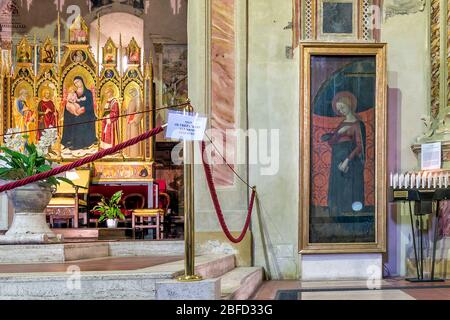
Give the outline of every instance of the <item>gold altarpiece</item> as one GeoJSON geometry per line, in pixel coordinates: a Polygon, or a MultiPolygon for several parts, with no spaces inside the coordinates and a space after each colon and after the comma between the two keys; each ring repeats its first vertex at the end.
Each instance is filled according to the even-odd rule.
{"type": "MultiPolygon", "coordinates": [[[[142,51],[133,37],[127,46],[123,48],[121,39],[118,46],[109,38],[102,50],[97,46],[97,61],[89,44],[89,28],[80,16],[69,29],[69,42],[62,49],[60,38],[56,46],[49,37],[38,44],[36,37],[32,43],[25,36],[16,46],[14,58],[12,49],[2,49],[0,57],[0,101],[1,111],[0,131],[5,132],[10,128],[17,128],[21,131],[28,131],[29,140],[36,142],[39,138],[42,129],[54,127],[58,128],[58,140],[53,147],[55,161],[62,163],[72,161],[95,153],[137,136],[154,127],[153,84],[152,62],[144,63],[142,51]]],[[[93,164],[94,180],[99,182],[148,181],[153,177],[154,137],[93,164]]]]}
{"type": "Polygon", "coordinates": [[[443,158],[444,168],[450,168],[450,67],[450,7],[448,2],[443,0],[432,0],[430,4],[430,66],[431,70],[430,75],[430,113],[428,118],[424,119],[426,131],[422,136],[418,137],[416,143],[412,145],[412,149],[418,156],[421,151],[421,144],[432,142],[442,142],[443,150],[443,158]]]}

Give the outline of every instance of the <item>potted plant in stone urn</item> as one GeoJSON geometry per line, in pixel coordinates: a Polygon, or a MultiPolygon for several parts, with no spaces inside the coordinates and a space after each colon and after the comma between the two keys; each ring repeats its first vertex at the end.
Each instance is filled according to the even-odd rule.
{"type": "MultiPolygon", "coordinates": [[[[57,242],[63,239],[61,236],[54,233],[49,227],[46,222],[45,209],[52,198],[52,194],[60,180],[68,183],[73,184],[71,181],[63,177],[51,177],[46,180],[33,183],[8,191],[6,195],[15,208],[14,217],[12,225],[4,236],[0,236],[0,243],[13,244],[35,244],[53,242],[57,242]]],[[[9,129],[5,137],[5,143],[0,148],[0,181],[3,184],[22,179],[51,170],[53,162],[47,158],[52,153],[50,149],[57,139],[57,129],[53,128],[47,129],[41,132],[41,136],[37,144],[29,141],[29,136],[21,134],[19,129],[9,129]]]]}
{"type": "Polygon", "coordinates": [[[123,191],[118,191],[108,200],[103,196],[102,199],[92,210],[93,211],[99,213],[100,215],[98,222],[102,222],[106,220],[107,226],[109,228],[117,228],[119,219],[125,219],[125,215],[122,212],[120,203],[123,195],[123,191]]]}

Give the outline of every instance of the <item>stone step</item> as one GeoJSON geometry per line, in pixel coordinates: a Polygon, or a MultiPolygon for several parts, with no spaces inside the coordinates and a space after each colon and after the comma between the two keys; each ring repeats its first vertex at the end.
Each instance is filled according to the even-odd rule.
{"type": "Polygon", "coordinates": [[[263,269],[260,267],[238,267],[229,272],[225,274],[221,277],[221,285],[222,299],[227,300],[247,300],[253,296],[257,289],[261,286],[263,279],[263,269]]]}
{"type": "Polygon", "coordinates": [[[45,263],[61,263],[70,261],[99,258],[111,256],[112,257],[145,256],[173,256],[184,255],[184,241],[177,241],[168,240],[164,241],[113,241],[103,242],[99,241],[89,242],[72,242],[56,244],[34,245],[0,245],[0,264],[22,264],[45,263]]]}
{"type": "MultiPolygon", "coordinates": [[[[0,274],[0,299],[19,299],[26,300],[30,299],[49,300],[55,299],[62,300],[142,300],[156,299],[156,283],[172,279],[184,273],[184,260],[137,270],[127,271],[78,272],[74,269],[68,272],[0,274]]],[[[206,278],[217,278],[229,272],[235,268],[235,255],[205,255],[196,257],[196,272],[206,278]]]]}
{"type": "Polygon", "coordinates": [[[22,264],[45,263],[62,263],[71,261],[109,257],[109,243],[95,242],[93,243],[73,243],[59,244],[37,245],[0,245],[0,264],[22,264]]]}

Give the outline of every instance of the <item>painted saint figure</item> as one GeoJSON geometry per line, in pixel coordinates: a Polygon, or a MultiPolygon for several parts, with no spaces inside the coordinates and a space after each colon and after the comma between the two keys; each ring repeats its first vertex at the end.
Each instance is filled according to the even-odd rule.
{"type": "Polygon", "coordinates": [[[47,43],[44,47],[42,51],[42,62],[45,63],[54,63],[55,59],[55,54],[53,46],[49,43],[47,43]]]}
{"type": "Polygon", "coordinates": [[[128,58],[128,62],[131,64],[139,64],[140,62],[140,51],[138,47],[134,45],[131,45],[129,51],[128,58]]]}
{"type": "Polygon", "coordinates": [[[76,90],[76,94],[78,98],[76,102],[80,108],[75,108],[79,111],[84,111],[82,112],[74,112],[71,108],[67,109],[67,101],[64,107],[64,129],[61,143],[65,148],[69,148],[71,150],[77,150],[86,149],[92,147],[97,141],[95,125],[96,115],[95,117],[93,95],[92,91],[87,88],[82,77],[78,76],[74,78],[74,83],[76,90]]]}
{"type": "MultiPolygon", "coordinates": [[[[126,140],[131,139],[143,133],[141,120],[143,119],[143,114],[137,112],[142,112],[143,110],[142,102],[140,96],[139,90],[136,88],[131,88],[130,93],[131,98],[126,111],[128,115],[126,118],[126,140]]],[[[125,150],[125,155],[131,158],[134,158],[143,156],[142,144],[138,143],[126,149],[125,150]]]]}
{"type": "Polygon", "coordinates": [[[333,109],[336,114],[345,118],[336,129],[334,133],[325,134],[322,138],[323,142],[327,140],[332,149],[332,153],[330,174],[328,196],[328,204],[330,216],[335,217],[341,216],[350,213],[361,211],[364,207],[364,170],[365,156],[366,134],[365,126],[362,120],[356,114],[356,110],[357,102],[355,96],[349,92],[339,92],[333,100],[333,109]]]}
{"type": "MultiPolygon", "coordinates": [[[[14,126],[18,128],[22,131],[31,131],[36,129],[36,116],[32,104],[30,100],[30,95],[27,89],[24,88],[19,91],[19,95],[15,102],[15,107],[13,112],[14,118],[14,126]]],[[[25,133],[29,136],[28,141],[30,142],[34,142],[37,140],[35,139],[36,135],[34,131],[25,133]]]]}
{"type": "Polygon", "coordinates": [[[102,125],[101,144],[101,148],[104,149],[110,148],[114,146],[118,143],[119,129],[118,122],[119,124],[119,115],[120,113],[118,100],[114,96],[114,90],[110,87],[105,90],[106,101],[104,107],[102,125]]]}
{"type": "Polygon", "coordinates": [[[57,126],[57,121],[56,108],[51,98],[51,93],[50,89],[45,88],[42,92],[43,96],[41,100],[38,104],[38,115],[39,113],[38,122],[39,130],[38,135],[38,139],[41,136],[42,130],[53,127],[53,128],[57,126]]]}

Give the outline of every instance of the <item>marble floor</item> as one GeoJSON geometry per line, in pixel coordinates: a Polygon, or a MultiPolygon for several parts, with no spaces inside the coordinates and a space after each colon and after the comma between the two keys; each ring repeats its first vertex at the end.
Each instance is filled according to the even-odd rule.
{"type": "Polygon", "coordinates": [[[312,282],[288,281],[265,281],[254,296],[253,299],[258,300],[271,300],[276,299],[277,290],[294,290],[292,291],[283,291],[289,295],[284,295],[283,299],[310,300],[450,300],[450,282],[440,283],[411,283],[401,279],[388,279],[375,283],[377,290],[368,290],[368,283],[365,281],[334,281],[312,282]]]}

